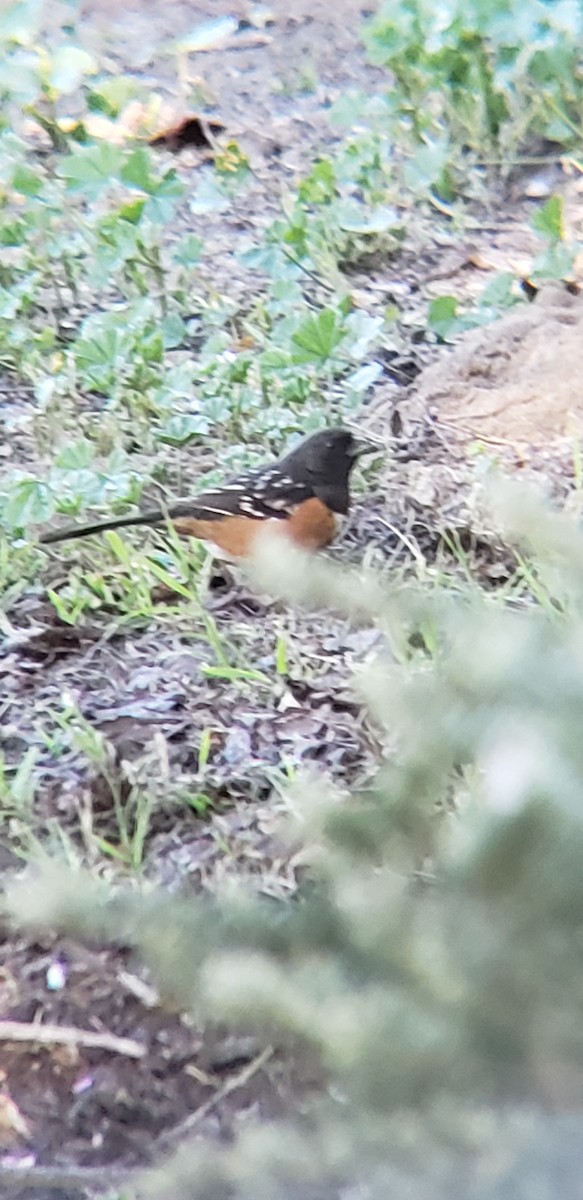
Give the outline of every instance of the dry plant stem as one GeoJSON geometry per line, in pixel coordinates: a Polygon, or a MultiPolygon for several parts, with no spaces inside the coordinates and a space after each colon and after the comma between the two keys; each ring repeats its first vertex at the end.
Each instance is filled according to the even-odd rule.
{"type": "Polygon", "coordinates": [[[191,1133],[200,1122],[205,1117],[224,1099],[229,1095],[247,1084],[255,1074],[261,1070],[273,1055],[273,1047],[267,1046],[253,1061],[247,1065],[234,1077],[228,1080],[206,1101],[176,1127],[161,1135],[155,1146],[155,1151],[164,1151],[173,1147],[191,1133]]]}
{"type": "Polygon", "coordinates": [[[101,1033],[84,1030],[74,1027],[34,1023],[24,1023],[5,1020],[0,1022],[0,1041],[27,1042],[46,1045],[57,1044],[76,1045],[88,1048],[98,1048],[133,1058],[144,1058],[147,1047],[131,1039],[119,1037],[108,1033],[101,1033]]]}
{"type": "Polygon", "coordinates": [[[0,1194],[15,1196],[26,1189],[41,1189],[45,1196],[50,1188],[74,1189],[80,1192],[87,1192],[92,1189],[119,1188],[128,1177],[129,1172],[116,1170],[112,1168],[58,1168],[34,1166],[30,1167],[0,1167],[0,1194]]]}

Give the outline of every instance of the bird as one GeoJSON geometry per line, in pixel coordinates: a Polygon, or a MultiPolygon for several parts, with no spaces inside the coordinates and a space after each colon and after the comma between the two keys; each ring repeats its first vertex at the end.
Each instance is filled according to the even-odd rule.
{"type": "Polygon", "coordinates": [[[332,427],[311,434],[279,459],[243,472],[215,488],[203,491],[191,499],[179,501],[165,508],[110,519],[93,524],[51,530],[40,537],[40,543],[46,545],[130,526],[172,524],[179,535],[193,537],[207,543],[218,557],[235,560],[252,555],[258,535],[267,529],[310,553],[322,549],[333,540],[341,517],[348,513],[350,505],[350,476],[355,463],[362,455],[379,451],[379,444],[359,438],[346,428],[332,427]]]}

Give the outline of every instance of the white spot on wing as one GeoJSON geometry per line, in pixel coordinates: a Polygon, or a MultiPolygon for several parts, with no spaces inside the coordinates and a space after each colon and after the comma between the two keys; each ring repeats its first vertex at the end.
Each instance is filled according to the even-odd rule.
{"type": "Polygon", "coordinates": [[[277,511],[284,511],[288,509],[293,505],[293,501],[290,500],[289,496],[271,496],[269,502],[269,507],[277,511]]]}
{"type": "Polygon", "coordinates": [[[223,506],[211,505],[206,503],[204,504],[200,503],[200,511],[221,516],[226,516],[233,515],[232,510],[223,506]]]}
{"type": "Polygon", "coordinates": [[[275,480],[272,486],[278,490],[284,489],[291,490],[296,490],[299,485],[285,475],[275,480]]]}
{"type": "Polygon", "coordinates": [[[247,497],[247,498],[242,499],[239,505],[239,511],[253,517],[262,517],[265,515],[263,511],[259,510],[251,498],[247,497]]]}

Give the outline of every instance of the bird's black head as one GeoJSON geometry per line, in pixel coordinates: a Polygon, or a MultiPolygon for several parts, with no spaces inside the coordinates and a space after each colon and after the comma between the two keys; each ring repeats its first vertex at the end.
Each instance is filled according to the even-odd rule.
{"type": "Polygon", "coordinates": [[[349,489],[350,474],[357,458],[364,454],[380,450],[379,446],[358,438],[348,430],[341,428],[331,428],[314,433],[298,444],[279,464],[294,481],[307,483],[315,495],[335,513],[344,514],[348,512],[350,498],[349,489]]]}

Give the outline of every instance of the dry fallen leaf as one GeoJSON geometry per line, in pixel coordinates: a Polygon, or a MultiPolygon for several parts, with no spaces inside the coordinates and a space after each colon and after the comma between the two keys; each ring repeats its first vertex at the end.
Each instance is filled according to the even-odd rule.
{"type": "Polygon", "coordinates": [[[164,147],[175,154],[188,147],[194,147],[200,149],[213,149],[215,136],[224,131],[225,127],[223,123],[216,119],[208,119],[195,114],[191,114],[165,129],[153,135],[149,140],[149,145],[153,147],[164,147]]]}

